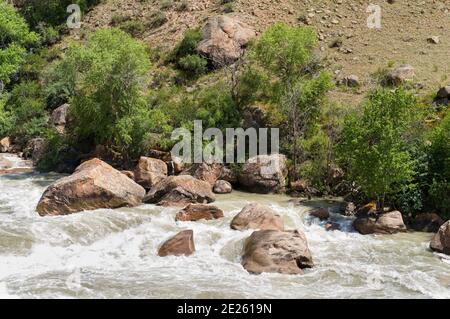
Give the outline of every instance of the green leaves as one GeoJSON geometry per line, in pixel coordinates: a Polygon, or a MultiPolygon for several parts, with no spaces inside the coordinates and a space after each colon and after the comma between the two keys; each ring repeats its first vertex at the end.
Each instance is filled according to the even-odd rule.
{"type": "Polygon", "coordinates": [[[8,4],[5,0],[0,0],[0,80],[4,83],[9,83],[11,76],[18,71],[19,68],[24,59],[27,47],[37,43],[39,40],[39,36],[33,32],[30,32],[25,21],[15,10],[13,6],[8,4]]]}
{"type": "Polygon", "coordinates": [[[284,81],[300,76],[311,57],[312,51],[316,44],[316,36],[313,30],[308,28],[301,28],[291,27],[282,23],[277,23],[268,29],[257,42],[254,47],[252,52],[254,57],[261,62],[263,66],[278,76],[284,81]]]}
{"type": "Polygon", "coordinates": [[[150,64],[145,46],[124,32],[118,29],[104,29],[98,31],[91,36],[85,45],[73,44],[69,49],[66,57],[59,66],[61,76],[66,77],[66,81],[73,92],[73,96],[71,100],[71,111],[75,119],[74,133],[77,139],[90,141],[95,144],[105,144],[116,147],[119,151],[125,153],[129,148],[136,147],[142,144],[145,132],[139,127],[139,134],[136,133],[137,123],[149,126],[150,111],[146,107],[142,92],[146,86],[147,74],[150,68],[150,64]]]}
{"type": "Polygon", "coordinates": [[[352,114],[345,120],[340,143],[337,147],[341,163],[347,167],[350,177],[360,185],[367,196],[374,198],[383,198],[387,195],[398,191],[400,187],[412,179],[414,172],[414,163],[407,148],[406,131],[411,127],[416,106],[416,102],[413,96],[402,89],[393,90],[379,89],[370,93],[368,100],[363,107],[362,114],[352,114]]]}

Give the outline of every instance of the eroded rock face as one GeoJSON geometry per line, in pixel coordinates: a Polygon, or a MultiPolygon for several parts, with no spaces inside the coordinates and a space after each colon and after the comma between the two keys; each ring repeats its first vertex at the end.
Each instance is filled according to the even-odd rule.
{"type": "Polygon", "coordinates": [[[257,193],[275,193],[284,191],[288,171],[286,163],[286,156],[279,154],[275,154],[271,155],[260,155],[249,159],[244,165],[239,175],[239,182],[242,187],[243,188],[249,191],[257,193]]]}
{"type": "Polygon", "coordinates": [[[224,180],[217,180],[214,185],[213,189],[214,193],[219,194],[227,194],[232,192],[232,185],[228,182],[224,180]]]}
{"type": "Polygon", "coordinates": [[[143,199],[147,203],[152,203],[167,206],[185,206],[191,203],[209,203],[215,201],[215,197],[211,185],[205,182],[188,175],[182,175],[178,176],[170,176],[156,184],[143,199]]]}
{"type": "Polygon", "coordinates": [[[203,39],[199,44],[197,48],[198,53],[212,61],[215,66],[219,67],[233,63],[241,57],[244,48],[256,35],[255,31],[250,27],[234,18],[227,16],[217,16],[210,19],[204,27],[202,31],[203,35],[203,39]]]}
{"type": "Polygon", "coordinates": [[[156,184],[167,177],[168,171],[166,163],[163,161],[158,159],[146,157],[140,157],[139,161],[134,171],[134,178],[137,183],[146,188],[149,189],[156,184]]]}
{"type": "Polygon", "coordinates": [[[438,232],[439,228],[444,224],[444,220],[438,215],[434,213],[421,213],[423,214],[419,214],[413,218],[411,220],[409,224],[410,228],[416,231],[425,232],[430,232],[434,233],[438,232]]]}
{"type": "Polygon", "coordinates": [[[38,203],[37,210],[40,216],[65,215],[86,210],[93,210],[103,208],[108,208],[131,207],[140,204],[145,194],[145,190],[139,185],[125,175],[99,159],[92,159],[80,165],[71,176],[65,177],[50,185],[46,190],[38,203]]]}
{"type": "Polygon", "coordinates": [[[176,256],[180,256],[184,255],[186,256],[190,255],[195,252],[195,248],[193,234],[193,230],[185,230],[180,232],[163,243],[158,252],[159,257],[163,257],[171,255],[176,256]]]}
{"type": "Polygon", "coordinates": [[[248,238],[244,248],[244,252],[242,265],[248,272],[256,274],[267,272],[274,272],[286,274],[303,274],[303,269],[313,267],[313,262],[305,234],[299,230],[286,232],[273,230],[256,231],[248,238]]]}
{"type": "Polygon", "coordinates": [[[450,221],[448,221],[441,226],[436,234],[431,241],[430,246],[431,249],[437,252],[445,254],[450,255],[450,221]]]}
{"type": "Polygon", "coordinates": [[[194,164],[189,168],[181,173],[181,175],[189,175],[194,177],[197,179],[204,181],[208,183],[213,187],[215,183],[220,177],[222,173],[223,165],[218,163],[214,163],[210,164],[206,163],[200,163],[198,164],[194,164]]]}
{"type": "Polygon", "coordinates": [[[209,220],[218,219],[224,217],[224,212],[217,207],[212,205],[198,204],[190,204],[177,213],[176,217],[176,221],[196,221],[204,219],[205,220],[209,220]]]}
{"type": "Polygon", "coordinates": [[[284,231],[284,224],[281,217],[272,209],[270,207],[257,203],[252,203],[245,206],[233,219],[230,225],[232,229],[239,230],[255,229],[266,230],[277,230],[284,231]]]}
{"type": "Polygon", "coordinates": [[[403,221],[402,214],[398,211],[394,211],[387,213],[381,214],[378,218],[370,217],[362,217],[358,218],[354,221],[353,226],[357,231],[364,235],[369,234],[392,234],[406,231],[406,227],[403,221]]]}

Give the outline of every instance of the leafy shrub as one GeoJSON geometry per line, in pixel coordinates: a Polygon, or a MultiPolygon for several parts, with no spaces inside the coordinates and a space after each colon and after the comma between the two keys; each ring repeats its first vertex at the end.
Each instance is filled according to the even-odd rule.
{"type": "Polygon", "coordinates": [[[340,142],[338,146],[338,151],[342,164],[346,166],[351,179],[357,182],[367,196],[378,200],[379,208],[383,208],[386,196],[399,192],[403,185],[410,183],[414,174],[414,164],[408,149],[405,134],[412,125],[412,115],[416,106],[415,97],[401,88],[394,91],[379,89],[370,93],[367,102],[364,106],[362,115],[352,114],[345,121],[340,142]]]}
{"type": "Polygon", "coordinates": [[[25,21],[16,11],[13,6],[8,4],[5,0],[0,0],[0,80],[5,84],[9,83],[12,75],[17,72],[24,59],[26,51],[28,47],[38,43],[40,37],[35,33],[30,31],[25,21]]]}
{"type": "Polygon", "coordinates": [[[207,61],[198,55],[194,54],[196,55],[189,55],[182,58],[178,61],[178,64],[181,70],[182,70],[187,74],[194,77],[198,76],[207,72],[207,61]]]}
{"type": "Polygon", "coordinates": [[[112,28],[100,30],[91,35],[85,45],[75,44],[71,45],[64,60],[57,67],[64,76],[60,81],[75,91],[71,100],[71,111],[74,118],[74,126],[72,132],[77,140],[108,146],[118,151],[125,156],[132,156],[143,144],[145,138],[144,134],[150,131],[151,123],[151,115],[145,105],[145,101],[141,93],[144,87],[147,73],[149,71],[150,65],[145,46],[132,38],[121,30],[112,28]]]}
{"type": "Polygon", "coordinates": [[[183,38],[175,47],[170,56],[171,62],[176,62],[180,59],[189,55],[192,55],[196,53],[196,49],[198,45],[202,38],[201,30],[195,29],[188,29],[185,33],[183,38]]]}

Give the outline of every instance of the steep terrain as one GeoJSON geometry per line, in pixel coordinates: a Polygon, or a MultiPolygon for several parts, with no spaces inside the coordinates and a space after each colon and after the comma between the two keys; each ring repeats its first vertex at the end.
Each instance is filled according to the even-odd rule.
{"type": "Polygon", "coordinates": [[[309,25],[317,30],[320,50],[328,65],[337,78],[351,74],[357,75],[364,86],[358,92],[338,91],[336,98],[342,102],[358,102],[361,91],[366,91],[373,82],[373,74],[384,68],[404,63],[412,64],[416,71],[416,82],[428,92],[434,91],[440,86],[448,84],[450,71],[448,61],[450,49],[450,39],[448,27],[450,23],[450,2],[445,0],[433,0],[419,1],[415,0],[389,1],[385,0],[371,1],[333,0],[240,0],[230,1],[230,6],[224,5],[222,0],[186,0],[182,1],[160,0],[106,0],[85,16],[82,28],[73,32],[77,38],[87,31],[110,26],[115,17],[125,17],[145,23],[151,20],[154,12],[164,12],[167,20],[162,26],[154,28],[146,28],[140,37],[151,46],[169,50],[182,36],[186,29],[201,27],[209,17],[220,14],[235,16],[252,26],[260,33],[273,23],[280,21],[295,25],[309,25]],[[370,3],[379,5],[381,9],[381,29],[368,29],[367,20],[371,13],[367,11],[370,3]],[[432,43],[429,37],[439,37],[439,43],[432,43]],[[233,7],[233,12],[225,13],[228,7],[233,7]],[[337,47],[331,47],[338,42],[337,47]]]}

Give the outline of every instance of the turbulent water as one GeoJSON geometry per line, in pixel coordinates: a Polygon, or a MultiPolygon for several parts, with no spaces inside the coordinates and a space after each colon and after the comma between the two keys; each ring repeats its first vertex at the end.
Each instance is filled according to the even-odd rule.
{"type": "MultiPolygon", "coordinates": [[[[331,217],[341,225],[342,231],[327,232],[318,220],[310,219],[305,213],[309,207],[294,206],[285,196],[258,195],[235,192],[230,195],[219,196],[215,204],[225,210],[225,218],[215,221],[175,222],[176,209],[145,205],[135,208],[86,212],[62,217],[39,217],[34,208],[47,185],[61,176],[32,173],[21,174],[0,175],[0,297],[7,298],[395,298],[450,298],[450,261],[443,256],[430,252],[428,246],[431,234],[411,233],[388,236],[363,236],[352,231],[350,220],[333,213],[331,217]],[[282,215],[287,229],[301,228],[305,231],[316,266],[300,276],[274,274],[250,275],[241,267],[240,258],[244,241],[252,232],[232,231],[229,226],[231,219],[247,203],[253,201],[266,203],[282,215]],[[182,229],[193,229],[196,252],[190,257],[158,257],[156,252],[162,242],[182,229]]],[[[8,156],[18,166],[24,166],[18,159],[8,156]]]]}

